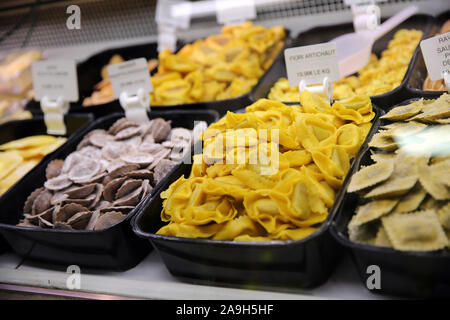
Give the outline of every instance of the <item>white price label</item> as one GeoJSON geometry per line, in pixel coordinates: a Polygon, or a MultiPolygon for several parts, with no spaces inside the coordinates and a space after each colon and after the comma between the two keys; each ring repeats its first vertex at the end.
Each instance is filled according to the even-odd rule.
{"type": "Polygon", "coordinates": [[[129,95],[136,95],[139,89],[143,89],[147,93],[152,92],[153,89],[146,59],[144,57],[132,60],[107,66],[108,74],[112,87],[115,98],[119,98],[121,93],[125,92],[129,95]]]}
{"type": "Polygon", "coordinates": [[[192,5],[189,1],[173,0],[157,1],[156,16],[155,18],[158,25],[165,25],[183,29],[189,29],[190,23],[192,12],[192,5]]]}
{"type": "Polygon", "coordinates": [[[286,49],[284,53],[288,78],[289,82],[292,86],[297,86],[302,79],[308,84],[320,84],[326,76],[332,81],[337,81],[340,77],[337,53],[336,50],[336,44],[332,42],[286,49]]]}
{"type": "Polygon", "coordinates": [[[55,100],[61,98],[65,101],[74,102],[78,101],[79,97],[77,77],[76,66],[74,60],[45,60],[41,61],[37,61],[32,64],[32,70],[33,86],[35,98],[36,101],[40,101],[44,96],[51,100],[55,100]]]}
{"type": "Polygon", "coordinates": [[[256,11],[255,4],[254,0],[217,0],[215,1],[217,13],[217,20],[219,24],[229,24],[242,22],[248,20],[252,20],[256,18],[256,11]]]}
{"type": "Polygon", "coordinates": [[[430,79],[434,82],[443,78],[443,72],[450,72],[450,32],[440,35],[421,41],[421,48],[430,79]]]}

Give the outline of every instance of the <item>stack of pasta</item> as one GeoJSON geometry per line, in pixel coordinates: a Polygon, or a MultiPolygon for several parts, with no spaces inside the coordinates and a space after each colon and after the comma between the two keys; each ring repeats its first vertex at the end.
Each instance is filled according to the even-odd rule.
{"type": "Polygon", "coordinates": [[[283,27],[279,26],[268,28],[258,25],[253,25],[250,21],[236,26],[224,26],[222,34],[211,36],[205,39],[198,40],[191,44],[185,45],[176,55],[168,50],[160,51],[158,72],[152,78],[154,90],[151,94],[151,105],[172,105],[197,102],[204,102],[232,98],[248,92],[270,66],[284,45],[285,32],[283,27]]]}
{"type": "MultiPolygon", "coordinates": [[[[338,99],[346,98],[355,95],[367,95],[372,96],[389,92],[400,85],[408,68],[409,63],[418,44],[422,36],[422,31],[414,30],[401,29],[395,33],[394,37],[389,43],[387,49],[382,52],[380,60],[375,54],[371,54],[369,63],[354,76],[345,77],[334,83],[333,98],[338,99]]],[[[280,78],[272,88],[268,97],[274,100],[288,102],[298,102],[298,87],[291,86],[286,78],[280,78]]]]}
{"type": "Polygon", "coordinates": [[[0,145],[0,196],[4,193],[27,173],[39,163],[44,156],[54,151],[66,141],[66,138],[56,137],[44,135],[37,135],[16,140],[0,145]]]}
{"type": "Polygon", "coordinates": [[[319,96],[304,90],[300,97],[301,106],[288,106],[278,102],[262,99],[247,107],[245,113],[239,114],[228,112],[226,116],[203,132],[204,153],[195,155],[191,172],[188,178],[181,177],[162,193],[163,203],[162,220],[170,223],[159,229],[158,234],[182,237],[221,240],[252,241],[271,240],[299,240],[312,234],[326,218],[350,166],[350,161],[357,153],[371,127],[371,120],[375,117],[369,97],[356,96],[335,103],[331,106],[319,96]]]}

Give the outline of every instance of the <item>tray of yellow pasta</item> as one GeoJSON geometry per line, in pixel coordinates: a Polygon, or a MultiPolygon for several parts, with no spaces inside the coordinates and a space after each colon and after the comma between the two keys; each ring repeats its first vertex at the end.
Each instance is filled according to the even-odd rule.
{"type": "MultiPolygon", "coordinates": [[[[340,99],[357,94],[369,95],[377,106],[383,108],[406,99],[404,88],[410,72],[410,62],[416,60],[418,45],[423,36],[428,34],[433,17],[420,14],[410,18],[374,43],[371,57],[369,63],[355,75],[343,78],[333,83],[333,99],[340,99]]],[[[285,102],[298,102],[299,93],[297,86],[290,86],[286,76],[286,68],[284,59],[280,59],[275,67],[261,80],[259,86],[254,90],[253,100],[267,97],[270,99],[285,102]]],[[[342,34],[353,32],[353,25],[349,23],[340,25],[317,27],[299,34],[292,42],[292,47],[303,46],[326,42],[342,34]]]]}
{"type": "Polygon", "coordinates": [[[417,298],[450,297],[450,277],[448,273],[450,266],[449,242],[450,230],[450,135],[448,121],[450,114],[450,98],[448,94],[443,94],[437,99],[423,99],[413,98],[393,107],[381,118],[379,130],[372,138],[362,157],[356,161],[353,174],[341,207],[331,227],[331,233],[339,242],[351,251],[363,284],[371,283],[372,292],[385,293],[417,298]]]}
{"type": "MultiPolygon", "coordinates": [[[[444,80],[431,81],[428,75],[422,52],[420,50],[411,71],[411,74],[406,85],[412,96],[421,97],[433,97],[441,94],[447,90],[443,81],[444,80]]],[[[450,10],[439,15],[435,20],[430,32],[427,37],[432,37],[441,34],[446,33],[450,31],[450,10]]]]}
{"type": "MultiPolygon", "coordinates": [[[[213,35],[184,45],[179,44],[178,50],[174,53],[167,49],[158,53],[156,43],[107,50],[92,57],[78,66],[80,89],[80,103],[71,107],[72,111],[92,112],[97,115],[105,115],[109,113],[122,111],[119,102],[114,97],[106,69],[106,65],[141,57],[147,58],[154,91],[150,94],[150,106],[156,109],[214,109],[224,114],[229,110],[234,110],[250,103],[250,92],[278,57],[289,40],[288,33],[281,25],[268,28],[248,22],[239,25],[223,27],[222,33],[213,35]]],[[[34,101],[29,105],[29,109],[39,109],[39,105],[34,101]]]]}
{"type": "MultiPolygon", "coordinates": [[[[46,134],[46,126],[42,116],[37,115],[32,119],[11,121],[4,124],[0,125],[0,199],[4,196],[8,197],[8,191],[31,170],[42,161],[45,161],[46,157],[65,143],[67,137],[61,137],[51,136],[46,134]]],[[[88,125],[92,120],[92,116],[85,114],[72,114],[65,117],[65,121],[67,126],[68,136],[75,135],[77,131],[88,125]]],[[[0,237],[0,252],[7,247],[0,237]]]]}
{"type": "Polygon", "coordinates": [[[244,113],[229,113],[203,133],[203,148],[201,153],[194,154],[192,164],[184,163],[148,202],[132,222],[134,230],[138,235],[149,240],[159,252],[167,268],[174,276],[196,282],[221,283],[249,286],[253,284],[313,287],[325,282],[340,256],[340,248],[329,234],[329,224],[339,206],[347,184],[347,174],[372,128],[380,112],[367,97],[357,96],[330,105],[321,98],[306,91],[301,96],[302,106],[288,106],[280,102],[262,99],[247,107],[244,113]]]}

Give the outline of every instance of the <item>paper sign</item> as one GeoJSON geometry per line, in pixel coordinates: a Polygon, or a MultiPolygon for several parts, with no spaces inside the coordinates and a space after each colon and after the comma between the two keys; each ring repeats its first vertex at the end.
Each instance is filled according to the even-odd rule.
{"type": "Polygon", "coordinates": [[[254,0],[217,0],[215,1],[217,13],[217,20],[219,24],[229,24],[235,22],[240,22],[248,20],[252,20],[256,18],[256,10],[254,0]]]}
{"type": "Polygon", "coordinates": [[[443,78],[443,72],[450,72],[450,32],[440,35],[421,41],[421,48],[430,79],[434,82],[443,78]]]}
{"type": "Polygon", "coordinates": [[[34,93],[36,101],[40,101],[44,96],[51,100],[55,100],[60,97],[65,101],[74,102],[78,101],[79,97],[77,75],[75,62],[72,60],[45,60],[41,61],[37,61],[32,64],[32,73],[34,93]]]}
{"type": "Polygon", "coordinates": [[[327,77],[332,81],[336,81],[340,78],[338,61],[335,43],[330,43],[332,42],[286,49],[284,53],[288,78],[289,82],[292,86],[298,86],[300,81],[304,79],[307,84],[317,84],[322,83],[324,78],[327,77]]]}
{"type": "Polygon", "coordinates": [[[140,58],[132,60],[116,64],[108,65],[107,69],[115,98],[119,98],[121,93],[125,92],[129,95],[136,95],[139,89],[142,88],[147,93],[151,92],[153,89],[146,59],[144,58],[140,58]]]}

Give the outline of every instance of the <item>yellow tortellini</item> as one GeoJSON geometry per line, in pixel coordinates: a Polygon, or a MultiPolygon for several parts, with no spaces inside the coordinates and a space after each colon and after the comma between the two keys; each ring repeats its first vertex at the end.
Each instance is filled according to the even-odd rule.
{"type": "Polygon", "coordinates": [[[192,169],[188,178],[181,177],[161,193],[163,203],[162,220],[169,223],[159,230],[157,234],[182,237],[242,241],[299,240],[311,235],[327,217],[350,166],[350,162],[360,148],[371,126],[371,121],[375,115],[370,100],[367,96],[356,96],[336,102],[331,106],[319,96],[304,90],[300,96],[301,106],[288,106],[276,101],[262,99],[247,107],[245,113],[237,114],[231,112],[208,128],[202,135],[204,145],[202,154],[194,155],[192,169]]]}
{"type": "Polygon", "coordinates": [[[236,26],[225,26],[220,34],[209,37],[184,46],[178,53],[174,54],[168,50],[160,51],[158,72],[151,77],[154,90],[150,95],[152,105],[174,105],[188,103],[213,101],[232,98],[247,93],[257,82],[264,72],[268,69],[283,47],[285,35],[284,27],[276,26],[268,28],[247,22],[236,26]]]}
{"type": "MultiPolygon", "coordinates": [[[[392,90],[400,85],[403,79],[413,54],[422,36],[422,31],[402,29],[395,33],[394,37],[389,43],[387,49],[382,52],[379,60],[375,54],[371,54],[369,62],[366,66],[359,71],[357,76],[351,76],[343,78],[333,83],[333,99],[339,99],[346,98],[355,95],[365,95],[372,96],[382,94],[392,90]]],[[[268,96],[269,99],[286,102],[299,102],[299,97],[298,87],[290,85],[286,78],[281,78],[273,86],[268,96]]]]}

